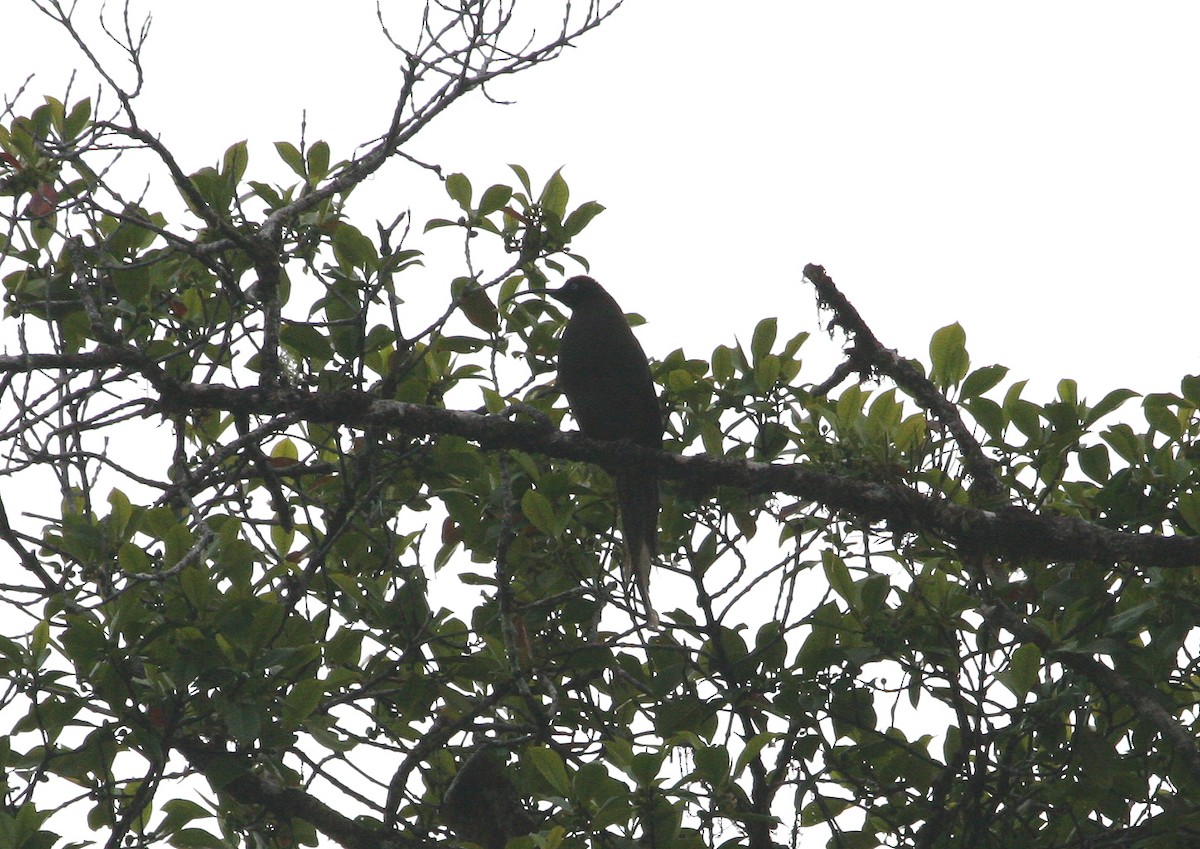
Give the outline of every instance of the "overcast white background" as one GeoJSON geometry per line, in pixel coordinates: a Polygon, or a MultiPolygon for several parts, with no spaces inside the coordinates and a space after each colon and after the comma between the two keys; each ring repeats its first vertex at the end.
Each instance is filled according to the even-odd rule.
{"type": "MultiPolygon", "coordinates": [[[[1196,344],[1200,151],[1200,7],[1190,3],[681,2],[632,0],[559,61],[505,81],[496,92],[518,103],[500,108],[477,98],[453,108],[417,139],[412,152],[471,176],[477,188],[511,177],[504,164],[522,162],[539,182],[563,164],[574,202],[596,198],[608,208],[576,245],[624,307],[650,321],[639,333],[652,357],[681,346],[699,356],[768,315],[779,315],[786,331],[819,328],[811,292],[799,279],[805,262],[821,262],[887,344],[924,358],[931,332],[954,319],[964,324],[975,365],[1002,362],[1047,394],[1061,377],[1075,377],[1093,400],[1117,385],[1147,391],[1177,390],[1179,375],[1200,371],[1196,344]]],[[[377,32],[373,1],[209,0],[203,3],[142,2],[154,15],[140,116],[193,169],[215,163],[227,145],[245,137],[251,141],[251,172],[274,157],[271,141],[297,138],[301,112],[308,109],[308,139],[328,138],[337,160],[382,131],[397,87],[398,58],[377,32]]],[[[79,57],[64,35],[26,0],[6,0],[0,90],[11,95],[30,72],[30,93],[58,93],[79,57]]],[[[379,174],[367,195],[382,188],[419,221],[453,212],[430,173],[394,170],[379,174]]],[[[449,231],[439,231],[414,246],[453,252],[449,231]]],[[[360,207],[364,229],[391,210],[360,207]]],[[[544,6],[553,27],[555,2],[525,0],[529,12],[544,6]]],[[[80,0],[81,20],[100,4],[80,0]]]]}

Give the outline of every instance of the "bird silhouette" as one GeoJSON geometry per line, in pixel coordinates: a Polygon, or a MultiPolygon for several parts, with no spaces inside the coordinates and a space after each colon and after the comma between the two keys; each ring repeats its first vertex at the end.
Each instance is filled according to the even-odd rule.
{"type": "MultiPolygon", "coordinates": [[[[564,393],[583,436],[599,440],[626,441],[651,449],[661,449],[664,426],[647,358],[619,305],[598,282],[588,276],[575,276],[558,289],[535,289],[530,291],[551,296],[572,310],[560,341],[557,386],[564,393]]],[[[623,576],[627,585],[635,581],[646,608],[647,624],[657,628],[659,621],[649,596],[649,571],[658,554],[658,518],[660,503],[657,477],[652,468],[622,466],[614,475],[624,545],[623,576]]]]}

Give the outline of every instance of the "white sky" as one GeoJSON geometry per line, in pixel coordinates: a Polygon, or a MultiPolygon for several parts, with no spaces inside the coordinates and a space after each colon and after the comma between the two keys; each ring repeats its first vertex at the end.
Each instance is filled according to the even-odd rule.
{"type": "MultiPolygon", "coordinates": [[[[680,346],[699,356],[736,333],[745,340],[759,317],[779,314],[784,330],[819,329],[811,292],[799,279],[805,262],[823,263],[886,344],[924,359],[931,332],[954,319],[964,323],[975,365],[1003,362],[1048,393],[1060,377],[1075,377],[1092,400],[1120,384],[1145,392],[1177,390],[1179,376],[1200,371],[1196,340],[1200,166],[1200,7],[1193,3],[1009,2],[1001,5],[946,2],[700,2],[628,0],[625,8],[562,60],[507,81],[496,90],[518,105],[459,104],[419,137],[413,152],[471,176],[477,188],[510,178],[506,162],[524,163],[538,182],[562,164],[575,201],[598,199],[608,207],[576,245],[624,307],[650,320],[639,332],[652,357],[680,346]]],[[[310,0],[207,0],[204,4],[142,1],[154,14],[141,116],[192,169],[215,162],[229,142],[251,139],[251,172],[274,157],[270,142],[297,138],[301,111],[308,109],[308,137],[329,139],[336,160],[383,130],[398,80],[396,57],[377,32],[371,0],[332,4],[310,0]]],[[[0,91],[11,94],[30,71],[39,73],[29,92],[60,94],[69,69],[79,63],[73,47],[25,0],[6,0],[0,91]]],[[[380,174],[367,190],[412,210],[418,222],[454,211],[431,175],[396,169],[380,174]]],[[[457,250],[447,230],[415,243],[431,252],[457,250]]],[[[361,207],[363,229],[392,210],[361,207]]],[[[545,0],[520,0],[531,10],[558,6],[545,0]]],[[[79,0],[82,18],[99,2],[79,0]]],[[[821,380],[825,366],[801,377],[821,380]]]]}

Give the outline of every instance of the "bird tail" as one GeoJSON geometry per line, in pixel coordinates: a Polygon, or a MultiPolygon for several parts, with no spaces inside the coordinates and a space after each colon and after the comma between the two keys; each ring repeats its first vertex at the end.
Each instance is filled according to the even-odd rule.
{"type": "Polygon", "coordinates": [[[615,479],[624,543],[623,578],[627,588],[635,585],[646,607],[647,624],[654,629],[659,626],[659,618],[652,605],[649,590],[650,570],[658,554],[658,535],[659,495],[657,477],[639,470],[620,472],[615,479]]]}

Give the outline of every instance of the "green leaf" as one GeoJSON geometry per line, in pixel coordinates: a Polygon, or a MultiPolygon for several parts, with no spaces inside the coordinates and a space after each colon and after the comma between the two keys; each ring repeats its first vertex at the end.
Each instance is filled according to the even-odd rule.
{"type": "Polygon", "coordinates": [[[357,666],[360,662],[362,641],[365,634],[343,627],[333,637],[325,642],[324,647],[325,662],[331,666],[357,666]]]}
{"type": "Polygon", "coordinates": [[[712,360],[712,370],[714,378],[719,382],[724,383],[732,378],[734,374],[734,365],[733,350],[725,345],[720,345],[713,351],[712,360]]]}
{"type": "Polygon", "coordinates": [[[688,371],[681,369],[674,369],[668,374],[665,384],[671,395],[676,396],[686,394],[695,384],[695,377],[688,371]]]}
{"type": "Polygon", "coordinates": [[[1192,491],[1181,494],[1178,499],[1178,509],[1181,516],[1188,526],[1192,534],[1200,536],[1200,492],[1192,491]]]}
{"type": "Polygon", "coordinates": [[[932,367],[931,378],[935,384],[944,389],[958,384],[967,373],[969,366],[969,358],[965,347],[966,332],[957,322],[940,329],[933,334],[930,345],[930,352],[932,367]]]}
{"type": "MultiPolygon", "coordinates": [[[[924,415],[920,413],[915,413],[902,421],[897,428],[893,441],[898,449],[905,452],[911,452],[915,451],[925,444],[928,436],[928,426],[924,415]]],[[[987,399],[977,399],[978,402],[987,399]]]]}
{"type": "Polygon", "coordinates": [[[562,221],[566,213],[566,209],[569,198],[569,190],[559,168],[551,177],[544,186],[538,202],[543,212],[553,215],[558,221],[562,221]]]}
{"type": "Polygon", "coordinates": [[[283,198],[281,194],[276,191],[274,186],[269,186],[264,182],[260,182],[257,180],[247,180],[246,183],[258,197],[266,201],[266,205],[270,206],[272,210],[283,205],[283,198]]]}
{"type": "Polygon", "coordinates": [[[1131,637],[1145,630],[1147,626],[1153,626],[1158,619],[1160,610],[1160,605],[1158,601],[1152,600],[1141,603],[1110,618],[1104,630],[1105,634],[1110,636],[1126,634],[1131,637]]]}
{"type": "Polygon", "coordinates": [[[291,553],[292,546],[295,538],[295,532],[294,528],[288,529],[279,524],[275,524],[271,526],[270,537],[275,550],[279,556],[284,557],[291,553]]]}
{"type": "Polygon", "coordinates": [[[545,836],[539,835],[538,842],[538,849],[560,849],[564,842],[567,833],[565,828],[560,825],[554,825],[545,836]]]}
{"type": "Polygon", "coordinates": [[[1107,414],[1116,410],[1128,400],[1139,394],[1127,389],[1117,389],[1106,394],[1104,398],[1088,411],[1083,421],[1083,426],[1088,427],[1107,414]]]}
{"type": "Polygon", "coordinates": [[[284,459],[294,461],[298,461],[298,451],[294,442],[289,438],[284,438],[273,447],[271,451],[270,456],[275,459],[284,459]]]}
{"type": "Polygon", "coordinates": [[[195,828],[187,828],[175,832],[170,839],[170,845],[179,849],[229,849],[230,844],[219,838],[201,829],[195,828]]]}
{"type": "Polygon", "coordinates": [[[1005,406],[1010,420],[1024,436],[1030,439],[1036,439],[1041,437],[1042,430],[1041,419],[1041,408],[1031,402],[1023,400],[1016,400],[1010,405],[1005,406]]]}
{"type": "MultiPolygon", "coordinates": [[[[787,643],[779,622],[771,621],[761,626],[756,635],[754,656],[766,672],[774,674],[781,672],[786,659],[787,643]]],[[[886,576],[879,575],[883,582],[887,583],[886,576]]]]}
{"type": "Polygon", "coordinates": [[[840,736],[846,736],[858,742],[870,736],[869,730],[875,727],[877,719],[872,690],[862,687],[855,687],[851,689],[836,689],[830,702],[829,712],[834,728],[834,733],[840,736]]]}
{"type": "Polygon", "coordinates": [[[891,590],[891,583],[887,576],[882,574],[870,574],[860,582],[856,582],[856,587],[862,601],[862,609],[866,614],[882,611],[887,597],[891,590]]]}
{"type": "Polygon", "coordinates": [[[324,141],[317,141],[312,145],[307,154],[306,159],[309,183],[313,185],[326,177],[329,171],[330,155],[330,146],[324,141]]]}
{"type": "Polygon", "coordinates": [[[705,746],[694,750],[693,755],[697,773],[705,780],[715,787],[720,788],[728,782],[730,771],[730,758],[728,750],[723,746],[705,746]]]}
{"type": "Polygon", "coordinates": [[[691,732],[701,728],[713,712],[712,708],[702,700],[691,695],[686,695],[681,697],[662,701],[656,706],[654,723],[655,733],[664,738],[670,738],[677,734],[691,732]]]}
{"type": "Polygon", "coordinates": [[[899,424],[902,411],[902,404],[895,400],[895,389],[889,389],[878,395],[870,406],[866,423],[872,435],[890,434],[895,426],[899,424]]]}
{"type": "Polygon", "coordinates": [[[963,404],[978,424],[983,427],[990,438],[998,440],[1002,437],[1006,423],[1004,413],[1000,405],[988,398],[976,397],[970,400],[964,401],[963,404]]]}
{"type": "Polygon", "coordinates": [[[632,764],[633,752],[631,744],[626,740],[618,738],[613,738],[602,743],[606,759],[611,763],[628,774],[632,764]]]}
{"type": "Polygon", "coordinates": [[[836,411],[837,420],[844,426],[848,427],[854,424],[861,415],[868,393],[856,385],[850,385],[837,400],[836,411]]]}
{"type": "Polygon", "coordinates": [[[825,574],[831,588],[848,603],[851,609],[857,607],[859,600],[858,590],[842,558],[829,549],[824,549],[822,553],[822,563],[825,574]]]}
{"type": "Polygon", "coordinates": [[[781,364],[777,356],[773,354],[768,354],[756,363],[754,370],[754,378],[756,387],[762,395],[769,393],[779,379],[781,368],[781,364]]]}
{"type": "Polygon", "coordinates": [[[335,351],[348,360],[361,356],[364,349],[362,330],[357,321],[363,310],[362,300],[364,294],[360,286],[356,285],[355,281],[342,279],[332,285],[322,303],[326,317],[332,324],[328,330],[331,343],[335,351]]]}
{"type": "Polygon", "coordinates": [[[1183,425],[1179,412],[1178,406],[1180,399],[1173,395],[1162,393],[1154,393],[1146,396],[1143,401],[1143,409],[1146,420],[1153,428],[1173,439],[1179,439],[1183,434],[1183,425]]]}
{"type": "Polygon", "coordinates": [[[478,211],[478,216],[486,216],[498,211],[507,205],[512,196],[512,190],[509,186],[497,184],[490,187],[482,194],[478,211]]]}
{"type": "Polygon", "coordinates": [[[1042,657],[1041,651],[1036,644],[1028,643],[1016,649],[1013,653],[1008,670],[998,676],[1001,681],[1014,695],[1023,700],[1038,683],[1042,657]]]}
{"type": "Polygon", "coordinates": [[[298,176],[303,178],[307,176],[306,168],[303,156],[295,145],[285,141],[274,142],[276,150],[280,157],[298,176]]]}
{"type": "Polygon", "coordinates": [[[650,752],[642,752],[633,755],[629,766],[629,773],[637,783],[639,787],[648,787],[654,784],[660,771],[667,754],[665,750],[650,752]]]}
{"type": "Polygon", "coordinates": [[[285,725],[288,729],[295,729],[316,709],[324,695],[324,682],[314,679],[305,679],[298,682],[286,696],[283,703],[282,718],[285,725]]]}
{"type": "Polygon", "coordinates": [[[588,201],[577,208],[569,215],[564,223],[564,228],[569,238],[577,235],[598,215],[605,210],[604,206],[594,201],[588,201]]]}
{"type": "Polygon", "coordinates": [[[243,178],[248,162],[247,142],[243,140],[232,145],[225,151],[222,162],[222,176],[228,181],[231,186],[237,186],[243,178]]]}
{"type": "Polygon", "coordinates": [[[59,100],[50,96],[44,96],[46,106],[40,109],[47,109],[49,116],[51,125],[62,133],[64,129],[65,119],[65,105],[59,100]]]}
{"type": "Polygon", "coordinates": [[[472,187],[468,178],[463,173],[452,173],[447,177],[445,186],[448,195],[459,204],[462,209],[469,212],[471,209],[472,187]]]}
{"type": "Polygon", "coordinates": [[[1097,483],[1104,484],[1111,478],[1111,467],[1108,449],[1103,445],[1094,445],[1079,448],[1078,457],[1081,470],[1090,478],[1097,483]]]}
{"type": "Polygon", "coordinates": [[[526,758],[533,763],[538,772],[561,797],[569,797],[571,793],[571,783],[561,756],[553,750],[546,747],[535,747],[528,750],[525,754],[526,758]]]}
{"type": "MultiPolygon", "coordinates": [[[[830,822],[839,814],[854,804],[854,800],[828,796],[819,796],[816,800],[805,805],[800,814],[800,824],[807,827],[826,824],[830,822]]],[[[838,844],[831,844],[836,848],[838,844]]]]}
{"type": "Polygon", "coordinates": [[[323,365],[333,358],[333,350],[327,337],[312,325],[289,322],[284,322],[280,332],[280,340],[284,346],[305,360],[311,360],[316,367],[323,365]]]}
{"type": "Polygon", "coordinates": [[[124,542],[118,550],[118,564],[122,571],[128,574],[147,574],[153,570],[153,564],[149,556],[144,549],[130,542],[124,542]]]}
{"type": "Polygon", "coordinates": [[[211,817],[212,813],[193,801],[184,799],[173,799],[166,802],[161,806],[165,816],[155,830],[165,834],[171,834],[178,831],[182,826],[195,819],[211,817]]]}
{"type": "Polygon", "coordinates": [[[359,268],[369,271],[378,267],[378,255],[374,243],[357,228],[345,222],[339,222],[333,236],[333,246],[336,257],[343,268],[359,268]]]}
{"type": "Polygon", "coordinates": [[[774,733],[758,733],[748,741],[737,759],[733,772],[734,777],[740,777],[750,762],[760,753],[763,748],[774,741],[778,735],[774,733]]]}
{"type": "Polygon", "coordinates": [[[78,137],[86,126],[91,117],[91,101],[90,97],[77,102],[72,108],[65,121],[64,128],[64,135],[67,140],[72,140],[78,137]]]}
{"type": "Polygon", "coordinates": [[[1132,465],[1136,465],[1144,460],[1144,451],[1141,438],[1137,436],[1129,425],[1122,423],[1113,426],[1100,435],[1120,457],[1132,465]]]}
{"type": "Polygon", "coordinates": [[[754,363],[758,362],[769,354],[776,338],[777,332],[777,317],[768,317],[759,321],[754,330],[751,343],[751,353],[754,363]]]}
{"type": "Polygon", "coordinates": [[[786,342],[781,353],[781,358],[786,359],[792,359],[809,337],[810,333],[806,331],[802,331],[786,342]]]}
{"type": "Polygon", "coordinates": [[[837,849],[877,849],[882,845],[878,833],[870,827],[856,830],[840,830],[837,835],[836,842],[829,844],[837,849]]]}
{"type": "Polygon", "coordinates": [[[627,797],[629,792],[626,786],[610,775],[604,763],[599,761],[591,761],[580,766],[573,775],[574,796],[582,801],[589,801],[602,803],[611,799],[627,797]]]}
{"type": "Polygon", "coordinates": [[[527,197],[532,195],[531,182],[528,173],[524,167],[516,164],[510,164],[509,167],[517,176],[527,197]]]}
{"type": "Polygon", "coordinates": [[[37,219],[34,223],[32,229],[34,241],[41,249],[45,250],[49,244],[51,239],[55,234],[55,230],[57,219],[57,214],[51,214],[49,216],[37,219]]]}
{"type": "Polygon", "coordinates": [[[985,393],[997,385],[1008,374],[1008,368],[1000,365],[992,365],[983,367],[972,372],[963,383],[960,394],[961,399],[975,398],[985,393]]]}
{"type": "Polygon", "coordinates": [[[428,221],[425,226],[424,231],[427,233],[435,229],[446,227],[460,226],[459,222],[440,218],[435,218],[428,221]]]}
{"type": "Polygon", "coordinates": [[[558,518],[556,518],[553,506],[547,497],[537,490],[531,489],[522,494],[521,507],[523,513],[529,521],[543,533],[554,538],[559,532],[558,518]]]}
{"type": "MultiPolygon", "coordinates": [[[[130,307],[135,308],[146,305],[151,288],[150,269],[147,265],[135,265],[114,269],[111,274],[113,284],[120,298],[130,307]]],[[[136,234],[128,233],[131,238],[136,234]]]]}
{"type": "Polygon", "coordinates": [[[217,712],[229,732],[239,743],[248,744],[258,737],[262,728],[262,711],[259,705],[251,702],[231,701],[225,701],[219,708],[217,712]]]}
{"type": "Polygon", "coordinates": [[[39,666],[44,662],[46,650],[50,640],[50,629],[47,620],[40,620],[35,626],[32,632],[31,639],[30,653],[34,660],[39,666]]]}
{"type": "Polygon", "coordinates": [[[1200,408],[1200,376],[1196,375],[1189,375],[1182,378],[1181,383],[1181,392],[1186,399],[1194,406],[1200,408]]]}
{"type": "Polygon", "coordinates": [[[108,519],[109,530],[113,536],[119,539],[125,539],[127,536],[125,532],[133,513],[133,509],[130,500],[120,489],[112,488],[107,499],[111,509],[108,519]]]}

